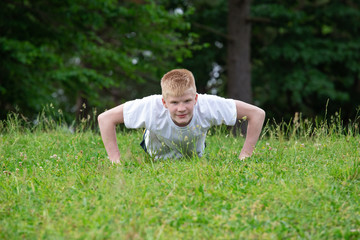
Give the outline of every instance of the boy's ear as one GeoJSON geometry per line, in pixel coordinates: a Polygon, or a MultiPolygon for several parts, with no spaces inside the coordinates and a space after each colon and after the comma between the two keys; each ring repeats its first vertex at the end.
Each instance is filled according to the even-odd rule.
{"type": "Polygon", "coordinates": [[[197,102],[198,98],[198,94],[196,92],[195,101],[195,105],[197,102]]]}
{"type": "Polygon", "coordinates": [[[164,98],[162,98],[162,102],[165,108],[167,108],[166,102],[165,102],[164,98]]]}

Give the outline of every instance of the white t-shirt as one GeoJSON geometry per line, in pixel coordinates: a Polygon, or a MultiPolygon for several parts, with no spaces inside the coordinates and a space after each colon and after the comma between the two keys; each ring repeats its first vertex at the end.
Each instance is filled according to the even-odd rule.
{"type": "Polygon", "coordinates": [[[124,103],[124,123],[127,128],[146,128],[145,141],[146,148],[148,153],[156,158],[178,158],[184,156],[190,156],[195,153],[201,158],[205,147],[205,140],[208,129],[212,126],[224,124],[233,126],[236,122],[237,114],[235,103],[233,99],[227,99],[213,95],[199,94],[197,102],[194,108],[192,119],[188,125],[184,127],[177,126],[172,120],[169,111],[163,106],[162,99],[162,95],[154,95],[124,103]]]}

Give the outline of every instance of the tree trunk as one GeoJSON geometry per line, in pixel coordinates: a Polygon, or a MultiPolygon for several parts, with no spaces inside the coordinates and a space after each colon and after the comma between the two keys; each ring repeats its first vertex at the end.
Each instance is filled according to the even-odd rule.
{"type": "MultiPolygon", "coordinates": [[[[250,18],[250,10],[251,0],[229,0],[228,5],[228,33],[229,37],[227,49],[227,62],[228,84],[227,92],[229,97],[235,99],[243,101],[248,103],[252,103],[251,76],[251,68],[250,57],[251,47],[250,43],[251,35],[251,22],[246,20],[250,18]]],[[[245,133],[246,125],[242,127],[242,133],[245,133]]]]}
{"type": "Polygon", "coordinates": [[[78,94],[76,104],[76,119],[77,121],[81,121],[83,119],[87,119],[89,114],[89,110],[88,101],[87,99],[83,97],[81,91],[78,94]]]}

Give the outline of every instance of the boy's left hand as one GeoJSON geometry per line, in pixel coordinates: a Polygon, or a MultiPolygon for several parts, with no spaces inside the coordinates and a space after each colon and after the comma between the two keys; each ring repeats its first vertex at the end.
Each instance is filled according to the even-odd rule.
{"type": "Polygon", "coordinates": [[[239,156],[240,161],[246,158],[251,156],[253,152],[260,135],[265,118],[265,111],[253,105],[242,102],[243,101],[234,100],[236,105],[237,113],[237,120],[244,119],[242,118],[246,117],[248,124],[246,138],[242,149],[239,156]]]}

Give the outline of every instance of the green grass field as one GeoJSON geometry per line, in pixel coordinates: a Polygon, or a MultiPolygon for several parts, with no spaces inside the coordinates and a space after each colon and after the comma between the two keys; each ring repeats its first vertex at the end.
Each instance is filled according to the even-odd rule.
{"type": "Polygon", "coordinates": [[[244,138],[229,136],[224,128],[212,129],[207,139],[206,155],[200,158],[161,161],[153,162],[143,151],[139,145],[142,137],[142,131],[118,131],[118,143],[124,159],[123,165],[113,165],[108,161],[99,133],[87,130],[78,130],[73,133],[48,121],[42,122],[36,127],[24,126],[18,118],[12,117],[0,124],[0,239],[360,239],[360,139],[358,125],[354,124],[345,128],[334,118],[329,122],[313,124],[306,120],[296,119],[289,123],[266,125],[253,157],[243,161],[237,160],[244,138]]]}

